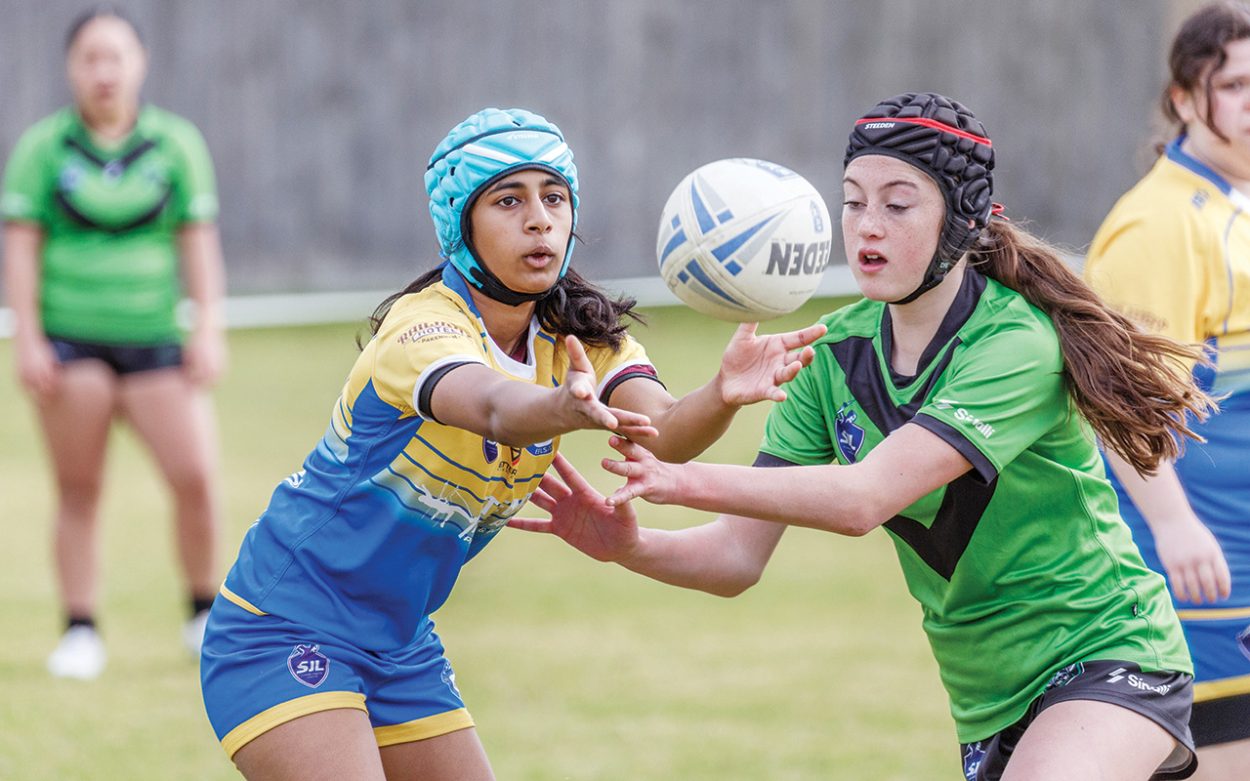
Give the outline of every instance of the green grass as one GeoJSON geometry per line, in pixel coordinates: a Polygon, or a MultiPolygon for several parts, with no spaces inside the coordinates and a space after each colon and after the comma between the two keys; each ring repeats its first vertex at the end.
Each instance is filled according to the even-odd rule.
{"type": "MultiPolygon", "coordinates": [[[[919,609],[906,595],[889,541],[879,532],[856,540],[794,528],[786,533],[761,583],[737,599],[727,600],[664,586],[583,557],[553,538],[508,531],[470,565],[436,622],[500,780],[599,779],[922,779],[960,777],[954,731],[919,622],[919,609]]],[[[111,663],[100,680],[84,683],[53,680],[42,666],[60,630],[49,547],[50,485],[46,462],[29,405],[14,385],[11,344],[0,341],[0,404],[11,413],[0,420],[0,497],[3,543],[0,559],[0,779],[238,779],[215,740],[202,710],[196,668],[178,642],[184,602],[174,564],[166,498],[152,464],[123,426],[116,431],[109,456],[104,513],[105,594],[101,617],[111,663]]],[[[355,351],[352,326],[231,332],[232,371],[217,393],[223,449],[227,559],[279,480],[295,470],[321,433],[355,351]]],[[[636,330],[672,392],[684,393],[712,375],[732,328],[680,308],[650,311],[650,325],[636,330]]],[[[730,433],[707,453],[708,460],[750,462],[766,411],[762,406],[742,412],[730,433]]],[[[603,489],[617,482],[593,466],[608,450],[601,435],[567,436],[564,451],[603,489]]],[[[672,528],[702,521],[693,512],[642,505],[645,523],[672,528]]],[[[777,330],[810,322],[830,301],[816,302],[764,330],[777,330]]]]}

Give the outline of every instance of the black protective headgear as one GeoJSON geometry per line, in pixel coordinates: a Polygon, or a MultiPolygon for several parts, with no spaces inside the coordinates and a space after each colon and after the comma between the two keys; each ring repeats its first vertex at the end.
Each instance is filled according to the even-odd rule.
{"type": "Polygon", "coordinates": [[[857,157],[872,154],[887,155],[901,160],[925,172],[936,182],[946,201],[946,211],[937,249],[918,288],[895,304],[909,303],[938,284],[971,246],[988,223],[991,215],[992,173],[994,158],[992,144],[979,120],[960,103],[935,93],[906,93],[883,101],[856,122],[850,134],[844,160],[844,167],[857,157]]]}

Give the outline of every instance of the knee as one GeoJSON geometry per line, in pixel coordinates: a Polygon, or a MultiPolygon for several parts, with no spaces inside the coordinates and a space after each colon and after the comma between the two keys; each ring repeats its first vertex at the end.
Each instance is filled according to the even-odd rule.
{"type": "Polygon", "coordinates": [[[181,505],[207,507],[213,502],[215,490],[215,477],[211,469],[206,466],[196,465],[187,465],[187,467],[167,474],[168,482],[177,502],[181,505]]]}
{"type": "Polygon", "coordinates": [[[62,523],[77,523],[90,522],[98,509],[102,486],[100,478],[68,478],[62,475],[58,482],[58,497],[61,510],[62,523]]]}

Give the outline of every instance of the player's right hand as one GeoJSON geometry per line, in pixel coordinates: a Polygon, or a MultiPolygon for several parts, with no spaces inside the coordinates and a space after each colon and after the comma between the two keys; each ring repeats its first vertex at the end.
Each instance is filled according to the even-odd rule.
{"type": "Polygon", "coordinates": [[[609,437],[609,444],[624,456],[624,460],[603,459],[602,467],[607,471],[626,478],[626,484],[614,492],[607,500],[608,505],[619,507],[638,497],[655,504],[670,504],[679,493],[677,477],[682,466],[663,462],[656,458],[651,452],[639,445],[617,436],[609,437]]]}
{"type": "Polygon", "coordinates": [[[16,361],[19,380],[28,393],[37,401],[42,401],[54,394],[59,384],[60,366],[50,341],[41,335],[36,337],[18,338],[15,342],[16,361]]]}
{"type": "Polygon", "coordinates": [[[560,398],[559,406],[569,414],[570,428],[609,430],[626,437],[657,436],[659,432],[652,426],[648,416],[628,410],[605,405],[596,396],[596,376],[593,365],[576,336],[566,336],[566,347],[569,358],[569,367],[563,384],[556,391],[560,398]]]}

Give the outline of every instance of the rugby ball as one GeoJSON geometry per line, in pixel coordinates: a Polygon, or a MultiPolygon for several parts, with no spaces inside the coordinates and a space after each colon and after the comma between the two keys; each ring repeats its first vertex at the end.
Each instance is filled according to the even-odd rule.
{"type": "Polygon", "coordinates": [[[708,163],[688,174],[675,188],[665,204],[659,227],[656,250],[660,273],[670,290],[684,303],[699,312],[719,319],[741,322],[767,320],[793,311],[812,297],[831,258],[832,232],[828,209],[816,189],[800,175],[780,165],[752,158],[731,158],[708,163]]]}

